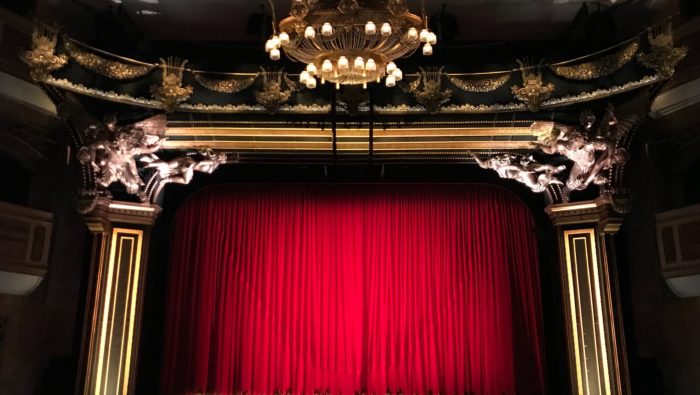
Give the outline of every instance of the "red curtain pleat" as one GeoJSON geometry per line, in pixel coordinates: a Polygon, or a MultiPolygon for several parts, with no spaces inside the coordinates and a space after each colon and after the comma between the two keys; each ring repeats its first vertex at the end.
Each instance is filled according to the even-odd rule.
{"type": "Polygon", "coordinates": [[[506,191],[487,185],[332,185],[268,186],[221,186],[205,190],[188,201],[177,213],[172,249],[161,391],[166,394],[200,393],[231,394],[237,393],[268,394],[290,390],[294,395],[319,392],[383,394],[389,389],[407,394],[544,394],[544,373],[540,298],[534,222],[526,205],[506,191]]]}

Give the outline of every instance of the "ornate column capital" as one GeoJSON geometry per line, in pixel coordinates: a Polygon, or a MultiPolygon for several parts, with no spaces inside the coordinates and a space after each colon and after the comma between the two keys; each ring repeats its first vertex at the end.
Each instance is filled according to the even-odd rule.
{"type": "Polygon", "coordinates": [[[587,224],[594,224],[598,231],[604,234],[614,234],[618,232],[623,222],[623,218],[613,209],[613,200],[609,197],[605,196],[601,196],[594,200],[564,203],[560,204],[552,204],[546,207],[545,210],[555,226],[587,224]]]}
{"type": "Polygon", "coordinates": [[[630,394],[624,333],[620,308],[613,238],[622,225],[622,218],[614,209],[615,202],[611,196],[605,194],[594,200],[549,205],[545,210],[556,227],[558,239],[570,370],[573,394],[592,393],[610,395],[630,394]]]}
{"type": "Polygon", "coordinates": [[[137,367],[142,309],[150,230],[161,210],[159,206],[153,204],[118,201],[103,197],[97,197],[94,206],[84,217],[87,225],[93,236],[93,248],[90,272],[90,287],[86,302],[86,317],[83,330],[82,348],[76,394],[133,394],[135,390],[135,372],[137,367]]]}
{"type": "Polygon", "coordinates": [[[154,204],[117,201],[105,197],[97,198],[94,209],[84,215],[86,223],[91,233],[98,233],[105,234],[110,232],[115,223],[150,226],[154,224],[159,214],[162,210],[160,206],[154,204]]]}

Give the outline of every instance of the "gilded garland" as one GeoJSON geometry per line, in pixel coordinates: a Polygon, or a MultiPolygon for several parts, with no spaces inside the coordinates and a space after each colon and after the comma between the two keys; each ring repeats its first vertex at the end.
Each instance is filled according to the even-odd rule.
{"type": "Polygon", "coordinates": [[[549,68],[557,75],[568,79],[577,80],[590,80],[595,79],[615,73],[632,60],[639,50],[639,44],[636,40],[627,45],[622,49],[616,52],[592,61],[573,65],[553,65],[549,68]]]}
{"type": "Polygon", "coordinates": [[[202,86],[209,90],[222,93],[236,93],[246,89],[252,85],[258,77],[258,75],[251,76],[243,79],[231,77],[229,78],[214,78],[206,77],[204,73],[198,72],[193,72],[195,80],[202,86]]]}
{"type": "Polygon", "coordinates": [[[468,92],[477,92],[482,93],[495,91],[504,85],[510,78],[510,74],[508,73],[493,77],[485,78],[467,79],[448,74],[447,75],[448,80],[459,89],[468,92]]]}
{"type": "Polygon", "coordinates": [[[104,58],[93,53],[82,49],[75,43],[68,39],[64,39],[64,47],[69,56],[83,67],[93,72],[113,79],[124,80],[133,79],[145,76],[157,66],[149,64],[130,64],[104,58]]]}

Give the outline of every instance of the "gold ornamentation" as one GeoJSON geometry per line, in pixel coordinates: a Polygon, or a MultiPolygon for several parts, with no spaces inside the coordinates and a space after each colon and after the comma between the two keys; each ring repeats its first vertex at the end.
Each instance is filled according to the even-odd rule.
{"type": "Polygon", "coordinates": [[[639,49],[639,44],[636,40],[616,52],[592,61],[573,65],[554,65],[549,68],[557,75],[568,79],[577,80],[590,80],[609,75],[614,73],[619,70],[634,58],[639,49]]]}
{"type": "Polygon", "coordinates": [[[292,90],[290,89],[282,90],[282,81],[283,71],[278,71],[262,70],[263,80],[263,89],[255,92],[255,96],[257,103],[262,105],[267,109],[268,113],[273,114],[277,112],[279,108],[279,106],[287,102],[291,96],[292,90]]]}
{"type": "Polygon", "coordinates": [[[409,83],[406,79],[404,79],[398,83],[399,88],[405,92],[408,93],[412,93],[416,92],[416,91],[420,85],[421,81],[421,74],[418,74],[418,75],[417,79],[409,83]]]}
{"type": "Polygon", "coordinates": [[[447,74],[447,77],[450,82],[458,88],[466,92],[492,92],[503,86],[510,78],[510,74],[505,74],[494,77],[474,79],[464,79],[453,75],[447,74]]]}
{"type": "MultiPolygon", "coordinates": [[[[542,108],[554,108],[597,100],[631,91],[657,83],[662,80],[658,75],[645,77],[606,89],[598,89],[574,95],[569,95],[549,99],[542,103],[542,108]]],[[[50,76],[44,83],[55,87],[98,99],[146,108],[156,109],[161,108],[161,102],[154,100],[111,91],[106,91],[93,88],[64,79],[56,79],[50,76]]],[[[447,105],[440,108],[439,113],[444,114],[477,114],[524,111],[528,109],[523,103],[509,103],[480,104],[476,105],[468,103],[447,105]]],[[[199,113],[226,113],[230,114],[253,113],[261,113],[267,111],[263,106],[255,104],[226,104],[222,105],[198,103],[193,104],[183,103],[178,106],[178,110],[199,113]]],[[[296,104],[280,106],[279,112],[293,114],[309,114],[328,113],[331,105],[322,105],[314,104],[308,105],[296,104]]],[[[425,108],[420,105],[391,105],[375,106],[375,113],[389,115],[414,114],[424,112],[425,108]]]]}
{"type": "Polygon", "coordinates": [[[649,52],[639,54],[638,59],[643,65],[656,71],[661,78],[666,79],[670,78],[675,72],[675,67],[687,54],[688,48],[684,46],[680,47],[674,47],[673,33],[671,24],[670,22],[662,26],[648,32],[648,39],[650,46],[649,52]]]}
{"type": "Polygon", "coordinates": [[[417,102],[424,106],[426,110],[431,114],[437,113],[442,105],[449,101],[452,93],[452,89],[441,90],[443,70],[443,68],[426,70],[420,67],[420,78],[423,82],[423,86],[422,90],[418,90],[413,93],[417,102]]]}
{"type": "Polygon", "coordinates": [[[154,84],[149,88],[154,99],[160,102],[166,112],[171,112],[175,110],[181,102],[183,102],[189,98],[193,92],[192,86],[182,86],[182,81],[184,68],[188,61],[186,60],[181,61],[177,58],[168,58],[168,60],[161,59],[162,77],[162,81],[160,86],[154,84]]]}
{"type": "Polygon", "coordinates": [[[552,83],[543,84],[542,78],[541,65],[536,66],[532,66],[525,62],[517,60],[520,67],[523,82],[522,86],[515,85],[511,87],[515,98],[526,104],[527,108],[533,112],[537,112],[541,107],[542,102],[549,98],[553,92],[555,87],[552,83]]]}
{"type": "Polygon", "coordinates": [[[232,78],[210,78],[199,72],[194,72],[193,74],[195,79],[202,86],[212,91],[224,93],[236,93],[246,89],[254,83],[258,76],[257,74],[244,79],[232,78]]]}
{"type": "Polygon", "coordinates": [[[56,55],[55,52],[58,37],[55,29],[44,24],[36,23],[32,35],[32,49],[23,53],[20,57],[23,62],[29,66],[30,70],[30,75],[34,81],[43,82],[49,77],[50,73],[61,68],[67,63],[68,57],[64,54],[56,55]]]}
{"type": "Polygon", "coordinates": [[[82,49],[73,42],[68,39],[64,39],[64,47],[72,59],[85,68],[91,71],[110,78],[121,80],[125,80],[132,79],[144,76],[151,72],[155,67],[155,65],[141,64],[130,64],[113,60],[109,60],[95,54],[82,49]]]}

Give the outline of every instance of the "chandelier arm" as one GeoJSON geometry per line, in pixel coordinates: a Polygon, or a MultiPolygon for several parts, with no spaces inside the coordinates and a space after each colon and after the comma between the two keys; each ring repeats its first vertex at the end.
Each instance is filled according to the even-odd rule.
{"type": "Polygon", "coordinates": [[[272,26],[273,35],[277,35],[276,22],[276,14],[273,2],[272,0],[268,0],[268,2],[271,8],[272,24],[271,22],[272,26]]]}

